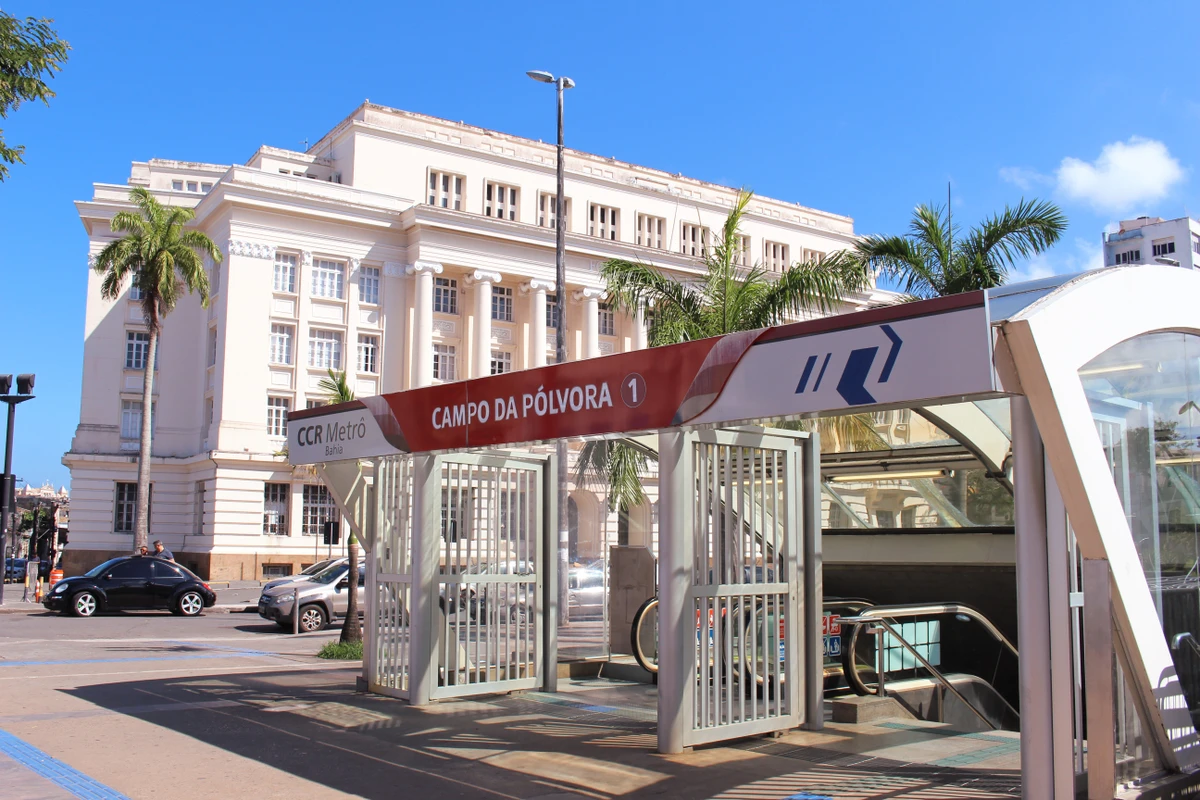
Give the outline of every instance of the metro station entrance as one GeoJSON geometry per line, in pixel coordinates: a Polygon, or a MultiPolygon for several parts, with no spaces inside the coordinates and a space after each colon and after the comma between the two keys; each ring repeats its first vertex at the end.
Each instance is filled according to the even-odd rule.
{"type": "MultiPolygon", "coordinates": [[[[1166,267],[1138,267],[1037,282],[421,389],[294,413],[289,420],[289,460],[316,465],[371,555],[367,673],[370,688],[422,705],[436,700],[519,690],[558,690],[560,561],[570,531],[554,529],[558,469],[544,443],[630,436],[657,442],[657,747],[663,753],[774,731],[823,727],[823,501],[844,520],[863,519],[855,494],[823,486],[819,435],[790,429],[803,419],[925,408],[948,429],[960,430],[997,398],[1008,402],[1005,436],[973,440],[969,457],[993,480],[1007,481],[1013,500],[1012,550],[1019,634],[1018,693],[1022,790],[1028,798],[1069,798],[1086,783],[1089,798],[1106,798],[1131,780],[1188,771],[1200,762],[1193,673],[1200,612],[1166,603],[1200,603],[1192,575],[1200,561],[1182,554],[1200,531],[1200,386],[1200,316],[1186,299],[1200,291],[1200,275],[1166,267]]],[[[897,666],[918,664],[936,677],[934,634],[922,614],[979,620],[969,607],[882,608],[843,597],[856,631],[876,637],[876,683],[897,666]]],[[[945,481],[958,451],[933,448],[917,457],[891,449],[880,455],[831,458],[826,475],[878,499],[875,480],[945,481]]],[[[970,518],[937,484],[911,483],[910,488],[941,518],[970,518]]],[[[866,498],[878,521],[923,514],[894,491],[892,510],[866,498]]],[[[946,693],[963,699],[964,691],[941,679],[946,693]]],[[[1001,634],[994,641],[1016,655],[1015,645],[1001,634]]]]}

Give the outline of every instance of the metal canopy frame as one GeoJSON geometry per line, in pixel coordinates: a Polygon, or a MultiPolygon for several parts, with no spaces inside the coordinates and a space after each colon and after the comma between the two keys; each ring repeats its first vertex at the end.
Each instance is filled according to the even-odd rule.
{"type": "MultiPolygon", "coordinates": [[[[1007,395],[1014,396],[1011,432],[1016,484],[1019,619],[1021,648],[1023,794],[1030,798],[1073,798],[1072,728],[1079,712],[1071,707],[1072,669],[1062,639],[1069,610],[1065,513],[1070,519],[1093,588],[1096,562],[1105,562],[1111,574],[1116,641],[1165,766],[1178,770],[1197,766],[1197,740],[1145,578],[1077,374],[1082,364],[1120,342],[1145,333],[1167,330],[1200,334],[1200,314],[1192,300],[1200,294],[1200,275],[1172,267],[1118,268],[814,321],[405,392],[291,414],[289,421],[289,458],[296,464],[485,448],[575,437],[659,431],[660,470],[681,468],[698,429],[780,417],[810,416],[902,407],[923,407],[950,430],[983,423],[947,408],[948,404],[1007,395]]],[[[664,628],[663,654],[692,647],[684,612],[687,591],[681,547],[688,535],[685,511],[695,492],[677,479],[662,482],[663,613],[676,615],[664,628]]],[[[660,686],[660,750],[673,751],[687,745],[682,668],[664,665],[673,676],[660,686]]],[[[355,502],[362,470],[325,467],[324,474],[347,516],[373,505],[355,502]]],[[[820,537],[804,536],[803,596],[820,598],[820,537]]],[[[819,530],[819,480],[810,480],[803,485],[806,532],[819,530]]],[[[804,610],[804,643],[820,657],[819,602],[804,610]]],[[[991,431],[975,453],[989,467],[1002,466],[1001,439],[991,431]]],[[[428,507],[418,524],[435,524],[428,507]]],[[[553,635],[547,635],[546,652],[554,653],[553,635]]]]}

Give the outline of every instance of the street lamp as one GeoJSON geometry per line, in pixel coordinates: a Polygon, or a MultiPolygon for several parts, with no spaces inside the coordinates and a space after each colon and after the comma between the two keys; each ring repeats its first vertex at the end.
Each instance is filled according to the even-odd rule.
{"type": "MultiPolygon", "coordinates": [[[[31,399],[35,381],[35,374],[21,374],[16,377],[17,394],[10,394],[13,387],[13,376],[9,374],[0,375],[0,400],[8,404],[7,430],[3,473],[0,477],[0,553],[6,552],[10,516],[13,510],[14,492],[14,477],[12,473],[12,455],[16,405],[31,399]]],[[[0,605],[3,605],[3,592],[0,590],[0,605]]],[[[7,573],[7,560],[3,566],[7,573]]]]}
{"type": "MultiPolygon", "coordinates": [[[[565,76],[556,77],[549,72],[535,70],[526,72],[528,76],[536,81],[555,85],[557,98],[556,206],[554,215],[556,234],[556,363],[566,363],[566,332],[565,227],[566,214],[564,186],[564,139],[563,112],[564,90],[575,87],[575,81],[565,76]]],[[[558,495],[557,499],[558,547],[558,603],[560,623],[568,621],[569,544],[567,482],[567,450],[565,440],[559,438],[556,445],[558,495]]]]}

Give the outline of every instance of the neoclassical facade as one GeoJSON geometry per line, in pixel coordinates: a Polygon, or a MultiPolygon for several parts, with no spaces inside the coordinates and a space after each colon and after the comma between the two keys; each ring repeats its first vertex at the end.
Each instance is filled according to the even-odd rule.
{"type": "MultiPolygon", "coordinates": [[[[326,401],[318,384],[331,368],[345,373],[359,396],[544,365],[554,360],[554,249],[556,224],[566,224],[568,359],[590,358],[646,347],[645,321],[606,305],[598,268],[608,257],[640,260],[682,280],[701,273],[700,256],[737,199],[732,189],[572,150],[566,153],[566,204],[560,216],[555,201],[555,149],[545,143],[366,103],[304,153],[262,146],[244,166],[158,160],[134,163],[127,184],[96,183],[92,199],[76,203],[94,256],[111,238],[110,219],[128,205],[129,187],[146,186],[164,203],[195,208],[197,226],[221,246],[226,258],[210,268],[211,301],[206,309],[190,296],[165,320],[156,367],[150,527],[184,562],[211,579],[257,579],[294,570],[328,552],[318,535],[335,506],[314,474],[289,467],[284,454],[287,413],[326,401]]],[[[72,533],[66,568],[75,570],[131,548],[146,334],[138,298],[128,289],[115,303],[100,298],[100,277],[89,270],[81,414],[71,449],[62,459],[72,473],[72,533]]],[[[851,218],[756,196],[742,225],[742,260],[772,271],[848,247],[856,240],[851,218]]],[[[579,486],[574,493],[578,558],[598,557],[607,526],[618,526],[591,488],[579,486]]],[[[649,533],[652,511],[645,507],[621,522],[632,539],[649,533]]],[[[872,290],[846,300],[847,311],[878,303],[888,293],[872,290]]]]}

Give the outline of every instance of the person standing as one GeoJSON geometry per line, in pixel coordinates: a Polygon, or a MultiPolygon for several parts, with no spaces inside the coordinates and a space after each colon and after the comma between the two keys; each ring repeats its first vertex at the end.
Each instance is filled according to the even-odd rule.
{"type": "Polygon", "coordinates": [[[172,551],[166,549],[161,540],[155,540],[154,545],[154,556],[169,561],[174,562],[174,557],[172,551]]]}

